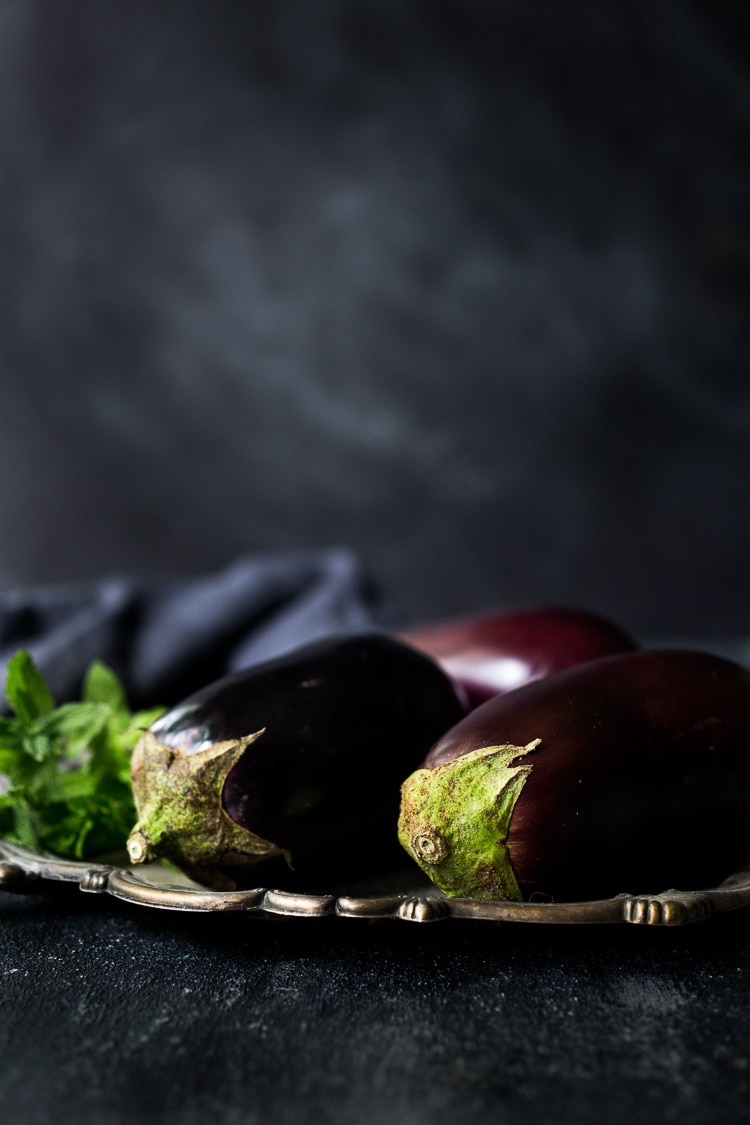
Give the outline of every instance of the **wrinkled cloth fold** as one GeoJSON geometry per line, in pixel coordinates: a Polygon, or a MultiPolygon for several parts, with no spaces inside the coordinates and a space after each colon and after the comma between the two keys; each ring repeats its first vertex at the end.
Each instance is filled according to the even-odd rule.
{"type": "Polygon", "coordinates": [[[244,557],[214,574],[177,578],[111,577],[95,582],[15,589],[0,593],[0,675],[4,683],[6,664],[18,649],[27,649],[46,678],[58,703],[79,696],[83,673],[92,660],[103,660],[120,675],[133,707],[175,703],[212,680],[326,636],[378,629],[380,620],[374,588],[357,559],[345,550],[311,550],[244,557]]]}

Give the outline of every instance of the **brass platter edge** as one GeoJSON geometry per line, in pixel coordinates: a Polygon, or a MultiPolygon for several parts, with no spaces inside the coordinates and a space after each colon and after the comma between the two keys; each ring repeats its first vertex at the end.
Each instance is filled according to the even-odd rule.
{"type": "Polygon", "coordinates": [[[70,861],[46,854],[38,854],[0,839],[0,890],[15,892],[43,891],[49,882],[77,884],[82,892],[110,895],[127,903],[164,910],[198,912],[242,912],[254,916],[297,918],[391,919],[422,923],[457,919],[508,923],[565,924],[636,924],[654,926],[681,926],[750,906],[750,868],[735,873],[717,887],[697,891],[667,890],[659,894],[635,895],[624,893],[608,899],[576,902],[524,902],[448,899],[436,891],[403,894],[345,896],[299,893],[262,887],[232,891],[214,891],[196,884],[169,882],[171,876],[163,871],[157,880],[151,873],[115,865],[70,861]]]}

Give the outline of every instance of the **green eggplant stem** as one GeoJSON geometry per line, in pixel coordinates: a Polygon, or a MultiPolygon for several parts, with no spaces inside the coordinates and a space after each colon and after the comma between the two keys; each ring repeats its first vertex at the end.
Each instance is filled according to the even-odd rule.
{"type": "Polygon", "coordinates": [[[399,831],[400,843],[435,884],[449,897],[521,901],[522,895],[508,854],[507,841],[510,822],[518,798],[533,767],[531,763],[515,764],[539,746],[540,738],[522,746],[506,744],[480,748],[431,769],[418,769],[403,783],[399,831]]]}
{"type": "Polygon", "coordinates": [[[252,865],[275,855],[282,855],[291,866],[290,853],[233,822],[222,807],[222,794],[227,775],[249,746],[264,734],[263,729],[242,738],[216,743],[201,751],[188,754],[165,745],[149,730],[144,734],[135,749],[132,762],[133,791],[139,818],[128,839],[127,847],[131,862],[135,864],[162,858],[170,860],[200,882],[217,889],[234,890],[236,883],[221,870],[222,865],[252,865]]]}

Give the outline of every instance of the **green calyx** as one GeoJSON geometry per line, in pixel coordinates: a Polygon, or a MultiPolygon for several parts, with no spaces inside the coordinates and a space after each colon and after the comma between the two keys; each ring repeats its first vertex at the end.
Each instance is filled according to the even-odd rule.
{"type": "Polygon", "coordinates": [[[508,855],[507,842],[510,821],[517,800],[533,767],[529,764],[516,765],[517,760],[532,752],[539,743],[539,738],[525,746],[501,745],[477,749],[431,770],[419,769],[408,778],[402,787],[402,799],[398,830],[400,843],[435,884],[449,897],[521,901],[522,895],[508,855]]]}
{"type": "Polygon", "coordinates": [[[131,775],[138,820],[128,839],[128,851],[131,862],[135,864],[162,858],[169,860],[199,882],[218,889],[234,889],[235,884],[221,868],[228,866],[250,865],[272,856],[283,855],[289,863],[289,853],[235,823],[222,807],[222,793],[227,776],[249,746],[263,734],[262,730],[241,739],[222,742],[192,754],[166,746],[149,731],[144,734],[133,752],[131,775]]]}

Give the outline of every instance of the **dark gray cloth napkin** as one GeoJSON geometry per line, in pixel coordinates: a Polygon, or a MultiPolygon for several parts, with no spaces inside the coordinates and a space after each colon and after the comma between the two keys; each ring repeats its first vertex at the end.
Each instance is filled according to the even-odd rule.
{"type": "Polygon", "coordinates": [[[366,631],[378,626],[374,588],[355,557],[343,550],[310,550],[242,558],[215,574],[184,578],[113,578],[82,584],[23,588],[0,592],[0,675],[4,683],[5,666],[17,649],[28,648],[59,702],[77,697],[86,667],[94,659],[104,660],[121,676],[133,707],[174,703],[211,680],[328,635],[366,631]]]}
{"type": "MultiPolygon", "coordinates": [[[[342,549],[310,550],[283,553],[249,555],[212,574],[186,577],[111,577],[92,582],[0,590],[0,688],[8,661],[19,648],[29,649],[59,702],[78,697],[85,669],[93,659],[102,659],[121,675],[133,707],[176,703],[191,692],[225,674],[271,658],[324,636],[364,631],[393,624],[392,615],[378,600],[375,587],[354,554],[342,549]]],[[[649,637],[639,639],[648,647],[692,647],[716,652],[750,666],[750,639],[649,637]]]]}

